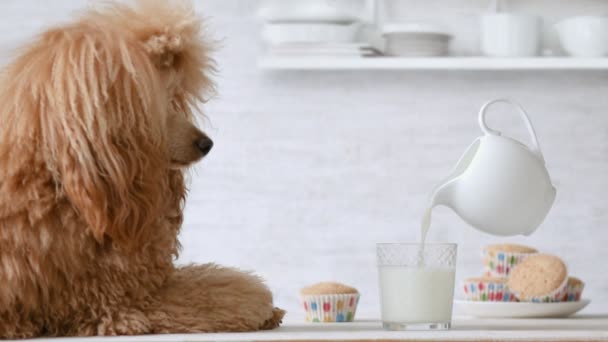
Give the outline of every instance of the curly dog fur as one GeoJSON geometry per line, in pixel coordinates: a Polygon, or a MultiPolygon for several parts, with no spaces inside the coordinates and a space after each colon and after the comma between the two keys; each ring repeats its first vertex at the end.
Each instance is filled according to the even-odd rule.
{"type": "Polygon", "coordinates": [[[211,140],[193,124],[196,104],[212,90],[213,61],[208,57],[209,45],[201,36],[201,23],[188,4],[143,0],[132,6],[113,4],[84,13],[76,22],[46,32],[25,48],[0,76],[0,296],[0,338],[232,331],[247,331],[277,327],[285,312],[274,307],[271,293],[258,277],[232,269],[211,264],[178,268],[172,264],[179,251],[178,235],[186,193],[184,168],[204,156],[212,146],[211,140]]]}

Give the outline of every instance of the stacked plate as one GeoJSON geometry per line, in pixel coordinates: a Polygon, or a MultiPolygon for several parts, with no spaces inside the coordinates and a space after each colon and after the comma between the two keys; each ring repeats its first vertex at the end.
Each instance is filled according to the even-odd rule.
{"type": "Polygon", "coordinates": [[[349,43],[355,41],[358,28],[356,23],[347,24],[325,23],[299,23],[266,23],[262,29],[261,36],[265,43],[271,46],[280,44],[299,43],[349,43]]]}
{"type": "Polygon", "coordinates": [[[385,54],[393,56],[412,57],[444,56],[448,54],[449,50],[449,43],[453,36],[440,27],[434,25],[424,24],[387,24],[382,29],[382,34],[386,41],[385,50],[385,54]]]}
{"type": "Polygon", "coordinates": [[[352,12],[345,2],[332,2],[324,0],[292,1],[278,0],[265,0],[258,11],[258,17],[264,21],[261,34],[269,55],[288,56],[329,56],[352,57],[374,55],[378,53],[367,44],[357,43],[357,37],[360,26],[359,19],[352,12]]]}
{"type": "Polygon", "coordinates": [[[268,47],[268,54],[276,56],[303,56],[348,57],[374,56],[379,54],[379,52],[367,44],[359,43],[285,43],[274,46],[268,47]]]}

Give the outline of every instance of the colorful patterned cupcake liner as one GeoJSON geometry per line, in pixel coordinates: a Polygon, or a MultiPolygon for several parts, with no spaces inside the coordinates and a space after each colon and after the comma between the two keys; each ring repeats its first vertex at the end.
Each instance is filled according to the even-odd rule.
{"type": "Polygon", "coordinates": [[[505,278],[515,266],[526,258],[534,253],[507,252],[503,251],[494,251],[484,248],[482,254],[484,269],[484,275],[488,277],[494,277],[505,278]]]}
{"type": "Polygon", "coordinates": [[[567,302],[580,301],[585,284],[580,279],[573,277],[569,277],[567,283],[566,292],[562,297],[561,301],[567,302]]]}
{"type": "Polygon", "coordinates": [[[475,301],[509,302],[517,301],[517,298],[508,289],[505,283],[486,281],[481,281],[478,279],[464,280],[463,287],[466,300],[475,301]]]}
{"type": "Polygon", "coordinates": [[[356,294],[343,294],[321,295],[305,295],[300,298],[306,314],[306,321],[311,322],[352,322],[355,316],[356,310],[360,296],[357,292],[356,294]]]}

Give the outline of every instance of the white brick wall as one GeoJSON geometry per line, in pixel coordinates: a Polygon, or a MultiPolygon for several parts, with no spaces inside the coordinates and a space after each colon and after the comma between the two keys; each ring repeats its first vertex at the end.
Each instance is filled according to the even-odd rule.
{"type": "MultiPolygon", "coordinates": [[[[484,244],[500,241],[518,241],[564,257],[572,273],[587,281],[586,297],[593,299],[587,312],[608,312],[608,267],[605,263],[608,238],[608,72],[411,72],[371,71],[345,72],[262,72],[255,68],[258,47],[252,0],[209,0],[198,3],[217,38],[224,38],[222,50],[216,53],[220,68],[218,97],[205,107],[209,119],[203,126],[216,142],[213,152],[193,171],[191,189],[182,236],[183,250],[179,262],[215,262],[250,269],[265,277],[276,294],[277,304],[296,314],[302,314],[296,299],[299,287],[319,280],[339,280],[356,286],[363,294],[360,305],[361,316],[379,316],[374,243],[392,241],[417,241],[420,216],[430,188],[448,172],[469,143],[480,133],[476,123],[477,109],[485,100],[509,95],[522,103],[532,116],[558,195],[554,208],[537,233],[527,238],[499,239],[473,230],[448,209],[438,208],[429,236],[430,241],[450,241],[459,243],[458,279],[480,273],[479,251],[484,244]]],[[[0,2],[0,27],[4,33],[0,46],[22,39],[37,29],[67,16],[67,9],[80,7],[86,1],[38,2],[13,0],[0,2]]],[[[524,130],[517,116],[500,110],[491,119],[492,125],[525,140],[524,130]]],[[[597,1],[580,1],[597,5],[597,1]]]]}

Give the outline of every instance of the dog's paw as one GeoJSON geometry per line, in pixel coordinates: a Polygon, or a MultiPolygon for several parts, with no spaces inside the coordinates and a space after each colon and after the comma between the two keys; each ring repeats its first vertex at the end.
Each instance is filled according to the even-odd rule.
{"type": "Polygon", "coordinates": [[[140,335],[149,333],[151,330],[151,324],[148,318],[141,311],[137,310],[130,310],[127,312],[118,314],[113,327],[114,332],[119,335],[140,335]]]}
{"type": "Polygon", "coordinates": [[[260,330],[270,330],[279,327],[286,312],[286,311],[283,310],[279,308],[275,307],[273,310],[273,316],[269,319],[264,322],[260,327],[260,330]]]}
{"type": "Polygon", "coordinates": [[[110,313],[99,317],[99,319],[89,323],[81,323],[75,324],[73,329],[69,331],[66,335],[71,336],[106,336],[129,335],[141,335],[150,333],[150,323],[147,317],[139,310],[135,310],[127,309],[128,310],[110,313]]]}

